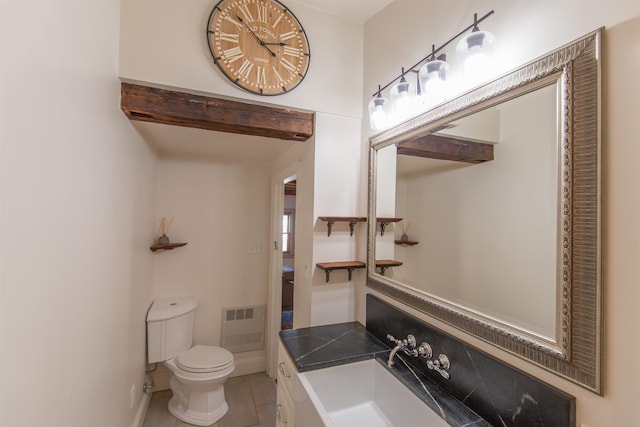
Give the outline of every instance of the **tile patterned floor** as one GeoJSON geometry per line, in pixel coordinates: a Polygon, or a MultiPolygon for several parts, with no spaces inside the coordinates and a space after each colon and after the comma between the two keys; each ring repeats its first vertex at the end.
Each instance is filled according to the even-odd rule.
{"type": "MultiPolygon", "coordinates": [[[[275,427],[276,391],[276,383],[264,373],[259,373],[231,378],[225,384],[225,395],[230,408],[226,415],[212,427],[275,427]]],[[[170,390],[153,393],[143,427],[190,427],[191,425],[174,418],[167,410],[167,404],[172,395],[170,390]]]]}

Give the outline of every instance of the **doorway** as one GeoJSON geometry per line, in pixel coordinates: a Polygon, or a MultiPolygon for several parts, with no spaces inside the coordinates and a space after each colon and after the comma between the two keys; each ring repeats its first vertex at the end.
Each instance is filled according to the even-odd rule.
{"type": "Polygon", "coordinates": [[[284,210],[282,216],[282,290],[281,317],[281,330],[292,329],[293,325],[294,291],[294,283],[295,273],[294,269],[295,251],[295,217],[296,195],[296,181],[294,177],[289,177],[290,180],[284,182],[284,210]]]}
{"type": "Polygon", "coordinates": [[[292,328],[293,324],[295,285],[295,276],[294,265],[296,245],[295,225],[296,221],[296,206],[299,189],[297,185],[298,162],[272,177],[272,235],[271,268],[269,292],[267,356],[267,371],[269,376],[275,378],[277,371],[277,355],[280,330],[292,328]]]}

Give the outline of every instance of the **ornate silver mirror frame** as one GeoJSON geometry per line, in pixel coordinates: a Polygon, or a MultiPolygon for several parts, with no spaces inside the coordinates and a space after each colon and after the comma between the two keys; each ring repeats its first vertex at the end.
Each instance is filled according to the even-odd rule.
{"type": "Polygon", "coordinates": [[[602,394],[602,175],[602,45],[603,29],[599,29],[493,81],[370,138],[369,179],[368,287],[478,337],[560,375],[598,394],[602,394]],[[375,243],[377,228],[375,200],[376,196],[376,153],[381,148],[427,135],[447,123],[496,105],[549,84],[560,79],[562,95],[559,120],[561,149],[560,158],[560,248],[557,261],[560,274],[559,294],[561,311],[558,317],[560,336],[560,348],[546,344],[492,322],[469,311],[459,309],[376,273],[375,262],[375,243]]]}

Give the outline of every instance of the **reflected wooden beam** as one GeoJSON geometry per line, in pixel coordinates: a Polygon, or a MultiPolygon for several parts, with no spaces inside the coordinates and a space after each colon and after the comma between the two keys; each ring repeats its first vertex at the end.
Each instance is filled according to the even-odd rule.
{"type": "Polygon", "coordinates": [[[494,148],[493,144],[478,142],[450,136],[445,136],[430,134],[425,136],[411,140],[399,143],[397,147],[397,154],[414,156],[445,160],[450,160],[471,163],[479,163],[492,160],[494,159],[494,148]]]}
{"type": "Polygon", "coordinates": [[[245,103],[231,100],[199,95],[123,82],[121,86],[121,108],[130,120],[135,120],[240,134],[259,136],[298,141],[307,141],[313,134],[315,113],[298,111],[292,109],[245,103]]]}

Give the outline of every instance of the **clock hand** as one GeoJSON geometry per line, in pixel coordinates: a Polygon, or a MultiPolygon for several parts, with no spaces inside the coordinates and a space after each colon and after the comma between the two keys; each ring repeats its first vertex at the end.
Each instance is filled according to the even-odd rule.
{"type": "Polygon", "coordinates": [[[266,43],[259,38],[244,21],[239,15],[235,14],[237,19],[241,22],[254,37],[260,44],[262,46],[270,53],[272,57],[276,57],[276,55],[266,44],[266,43]]]}
{"type": "Polygon", "coordinates": [[[264,45],[271,45],[284,46],[288,46],[288,44],[281,42],[273,43],[263,42],[264,45]]]}

